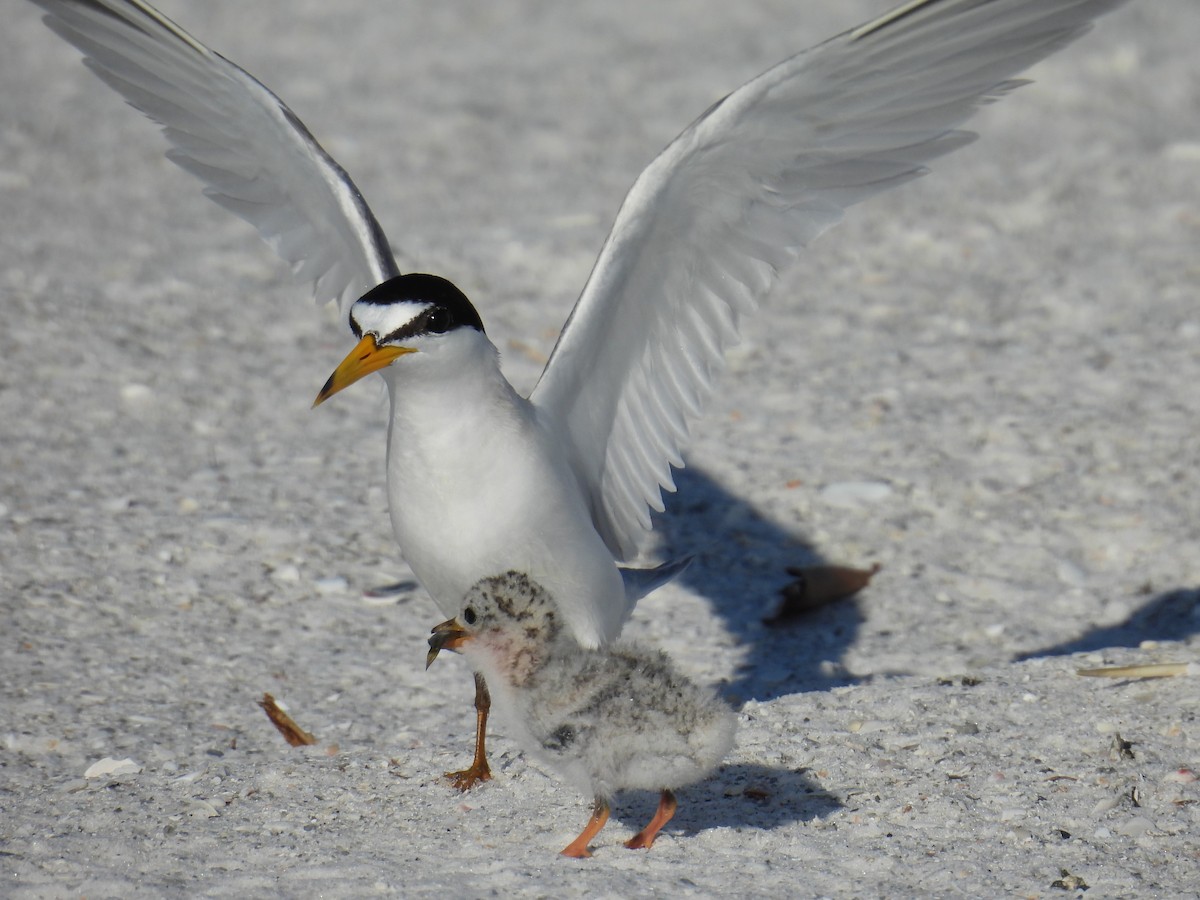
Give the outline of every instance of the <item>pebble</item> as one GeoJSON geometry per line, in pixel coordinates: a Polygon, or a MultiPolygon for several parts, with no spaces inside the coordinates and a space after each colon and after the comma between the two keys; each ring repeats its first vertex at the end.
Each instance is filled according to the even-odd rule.
{"type": "Polygon", "coordinates": [[[370,607],[383,607],[396,605],[398,595],[394,594],[377,594],[369,592],[365,592],[362,596],[361,600],[364,605],[370,607]]]}
{"type": "Polygon", "coordinates": [[[1081,567],[1067,560],[1059,560],[1056,569],[1056,574],[1060,582],[1071,587],[1084,587],[1087,582],[1087,574],[1081,567]]]}
{"type": "Polygon", "coordinates": [[[1138,816],[1123,823],[1117,828],[1117,832],[1122,835],[1132,837],[1140,837],[1144,835],[1154,827],[1152,822],[1144,817],[1138,816]]]}
{"type": "Polygon", "coordinates": [[[1163,157],[1169,161],[1190,162],[1200,163],[1200,142],[1186,141],[1175,141],[1166,145],[1163,149],[1163,157]]]}
{"type": "Polygon", "coordinates": [[[1021,842],[1026,842],[1033,839],[1033,833],[1027,826],[1019,825],[1012,827],[1009,831],[1009,836],[1014,840],[1021,842]]]}
{"type": "Polygon", "coordinates": [[[819,496],[827,504],[838,507],[853,507],[880,502],[890,496],[892,492],[891,486],[885,482],[862,481],[850,481],[829,484],[822,489],[819,496]]]}
{"type": "Polygon", "coordinates": [[[4,190],[17,189],[23,189],[29,187],[31,183],[29,176],[19,171],[8,169],[0,170],[0,189],[4,190]]]}
{"type": "Polygon", "coordinates": [[[199,799],[193,800],[188,809],[188,814],[193,817],[198,818],[209,818],[218,817],[219,813],[214,805],[205,800],[199,799]]]}
{"type": "Polygon", "coordinates": [[[131,405],[143,405],[150,401],[153,397],[155,392],[148,385],[137,383],[132,383],[123,386],[120,390],[120,397],[123,403],[131,405]]]}
{"type": "Polygon", "coordinates": [[[110,757],[106,757],[90,765],[84,774],[85,778],[107,777],[115,775],[136,774],[142,772],[142,767],[132,759],[116,760],[110,757]]]}
{"type": "Polygon", "coordinates": [[[344,592],[348,589],[349,583],[344,577],[338,576],[328,576],[321,578],[315,579],[313,583],[316,590],[319,594],[327,595],[344,592]]]}
{"type": "Polygon", "coordinates": [[[285,563],[274,568],[270,573],[270,578],[279,583],[295,583],[299,581],[300,577],[300,572],[298,567],[292,564],[285,563]]]}

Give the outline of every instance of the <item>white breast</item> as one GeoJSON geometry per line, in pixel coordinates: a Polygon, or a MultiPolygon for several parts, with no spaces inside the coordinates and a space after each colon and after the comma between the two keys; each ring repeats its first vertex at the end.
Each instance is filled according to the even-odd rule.
{"type": "Polygon", "coordinates": [[[388,452],[389,503],[394,532],[406,560],[445,616],[459,614],[464,593],[480,579],[513,569],[526,573],[555,596],[565,623],[582,645],[592,647],[616,638],[628,610],[623,583],[613,557],[593,527],[583,495],[555,438],[537,419],[533,408],[513,391],[497,370],[493,379],[465,373],[457,385],[440,381],[435,389],[422,390],[408,378],[389,381],[393,410],[388,452]]]}

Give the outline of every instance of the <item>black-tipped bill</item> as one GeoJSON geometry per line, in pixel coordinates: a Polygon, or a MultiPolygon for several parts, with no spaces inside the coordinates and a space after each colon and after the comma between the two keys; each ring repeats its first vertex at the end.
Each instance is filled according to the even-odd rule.
{"type": "Polygon", "coordinates": [[[441,650],[456,650],[471,636],[456,619],[450,619],[434,627],[428,640],[430,649],[427,655],[426,669],[430,666],[436,658],[441,650]]]}
{"type": "Polygon", "coordinates": [[[313,407],[317,406],[334,394],[349,386],[367,375],[386,367],[401,355],[416,352],[415,348],[396,346],[379,347],[373,334],[366,334],[337,367],[315,399],[313,407]]]}

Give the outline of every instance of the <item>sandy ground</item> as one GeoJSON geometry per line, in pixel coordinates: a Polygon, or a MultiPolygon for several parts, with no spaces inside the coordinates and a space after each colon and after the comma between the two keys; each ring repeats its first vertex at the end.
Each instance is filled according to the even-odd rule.
{"type": "MultiPolygon", "coordinates": [[[[87,73],[27,5],[9,1],[0,46],[0,678],[0,893],[7,897],[490,895],[1016,896],[1191,897],[1200,883],[1200,698],[1195,677],[1146,681],[1079,678],[1076,668],[1114,663],[1200,661],[1200,390],[1200,4],[1161,0],[1121,10],[974,123],[984,138],[916,183],[862,206],[808,254],[745,335],[660,527],[663,553],[700,552],[688,576],[642,603],[627,633],[665,647],[686,671],[721,688],[742,710],[736,751],[712,780],[681,792],[681,812],[650,854],[619,846],[653,811],[652,795],[624,795],[590,862],[557,858],[589,809],[497,734],[494,782],[462,797],[437,778],[466,760],[472,727],[468,668],[453,657],[424,672],[424,635],[439,616],[416,586],[376,599],[366,589],[408,579],[385,518],[381,389],[355,389],[311,413],[310,401],[349,343],[245,226],[199,196],[192,181],[162,159],[160,136],[87,73]],[[820,559],[883,568],[859,598],[776,630],[763,627],[790,565],[820,559]],[[254,702],[273,692],[320,743],[288,748],[254,702]],[[133,761],[107,774],[85,774],[102,759],[133,761]]],[[[164,9],[281,94],[358,181],[409,268],[447,274],[475,298],[517,384],[531,386],[629,184],[654,153],[709,102],[783,57],[884,9],[881,0],[547,4],[506,0],[469,14],[457,6],[369,0],[175,3],[164,9]]]]}

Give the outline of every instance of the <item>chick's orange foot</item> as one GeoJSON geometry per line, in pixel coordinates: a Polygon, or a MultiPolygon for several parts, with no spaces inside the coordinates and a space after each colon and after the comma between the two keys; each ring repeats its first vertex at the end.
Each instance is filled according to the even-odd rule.
{"type": "Polygon", "coordinates": [[[444,773],[444,777],[453,788],[461,792],[465,792],[484,782],[491,780],[493,776],[486,761],[474,762],[467,769],[444,773]]]}

